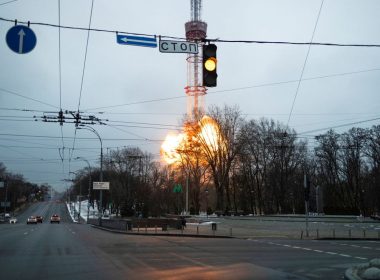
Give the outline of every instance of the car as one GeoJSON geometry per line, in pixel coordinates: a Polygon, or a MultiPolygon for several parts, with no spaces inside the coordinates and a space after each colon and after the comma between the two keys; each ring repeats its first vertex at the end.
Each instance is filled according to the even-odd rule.
{"type": "Polygon", "coordinates": [[[50,219],[50,223],[60,223],[60,216],[56,214],[55,214],[53,215],[52,215],[50,219]]]}
{"type": "Polygon", "coordinates": [[[27,224],[37,224],[37,218],[34,216],[30,216],[27,220],[27,224]]]}
{"type": "Polygon", "coordinates": [[[11,217],[9,221],[10,224],[16,224],[17,222],[17,218],[15,217],[11,217]]]}
{"type": "Polygon", "coordinates": [[[37,222],[42,223],[43,221],[43,217],[41,216],[36,216],[37,222]]]}

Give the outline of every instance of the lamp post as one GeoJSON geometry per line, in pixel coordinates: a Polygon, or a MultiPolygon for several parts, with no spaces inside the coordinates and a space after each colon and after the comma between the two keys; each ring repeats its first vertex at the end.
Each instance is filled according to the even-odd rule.
{"type": "Polygon", "coordinates": [[[89,180],[88,195],[87,212],[87,222],[88,224],[89,216],[90,201],[91,195],[91,167],[89,163],[89,161],[82,157],[78,157],[74,158],[77,160],[81,160],[85,161],[88,165],[89,171],[89,180]]]}
{"type": "MultiPolygon", "coordinates": [[[[85,125],[81,125],[76,129],[85,129],[93,132],[98,138],[100,142],[101,147],[100,160],[100,182],[103,182],[103,145],[102,140],[99,134],[95,129],[90,126],[85,125]]],[[[98,209],[100,221],[101,221],[102,213],[102,190],[100,190],[100,201],[99,205],[100,210],[98,209]]]]}

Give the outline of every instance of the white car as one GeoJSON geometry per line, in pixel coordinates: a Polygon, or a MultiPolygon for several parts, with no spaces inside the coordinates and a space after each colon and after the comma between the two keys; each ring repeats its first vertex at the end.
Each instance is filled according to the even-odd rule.
{"type": "Polygon", "coordinates": [[[37,224],[37,218],[34,216],[30,216],[27,220],[27,224],[37,224]]]}
{"type": "Polygon", "coordinates": [[[9,223],[12,224],[16,224],[17,222],[17,218],[16,217],[12,217],[11,219],[10,217],[9,223]]]}

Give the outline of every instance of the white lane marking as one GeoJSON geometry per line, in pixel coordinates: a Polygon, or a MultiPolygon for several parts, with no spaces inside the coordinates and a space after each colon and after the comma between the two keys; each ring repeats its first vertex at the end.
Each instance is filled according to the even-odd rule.
{"type": "Polygon", "coordinates": [[[309,251],[312,251],[312,249],[308,248],[301,248],[301,249],[309,251]]]}
{"type": "Polygon", "coordinates": [[[361,247],[364,249],[373,249],[371,247],[363,246],[365,247],[361,247]]]}
{"type": "Polygon", "coordinates": [[[291,247],[291,245],[284,244],[283,246],[286,247],[291,247]]]}
{"type": "Polygon", "coordinates": [[[292,247],[295,249],[300,249],[302,247],[294,246],[292,247]]]}
{"type": "Polygon", "coordinates": [[[323,251],[319,250],[313,250],[314,252],[323,253],[325,253],[323,251]]]}
{"type": "Polygon", "coordinates": [[[367,260],[367,258],[361,257],[354,257],[354,258],[362,260],[367,260]]]}
{"type": "Polygon", "coordinates": [[[27,235],[28,233],[29,232],[24,232],[24,235],[27,235]]]}
{"type": "Polygon", "coordinates": [[[356,245],[350,245],[351,247],[360,248],[360,246],[356,245]]]}
{"type": "Polygon", "coordinates": [[[340,256],[347,257],[352,257],[352,256],[344,254],[339,254],[340,256]]]}
{"type": "Polygon", "coordinates": [[[328,254],[333,255],[337,255],[339,253],[331,252],[325,252],[328,254]]]}

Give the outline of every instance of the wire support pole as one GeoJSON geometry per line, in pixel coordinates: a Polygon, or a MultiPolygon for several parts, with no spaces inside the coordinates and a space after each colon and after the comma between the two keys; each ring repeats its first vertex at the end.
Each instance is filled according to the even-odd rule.
{"type": "MultiPolygon", "coordinates": [[[[85,129],[93,132],[98,138],[100,142],[101,147],[100,160],[100,182],[103,182],[103,143],[101,138],[99,134],[95,129],[90,126],[85,125],[82,125],[76,129],[85,129]]],[[[103,194],[101,189],[100,192],[100,201],[99,205],[100,210],[98,210],[99,214],[99,218],[101,219],[103,211],[102,210],[102,202],[103,194]]]]}

